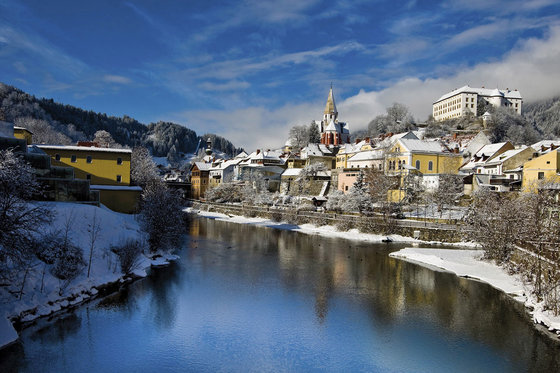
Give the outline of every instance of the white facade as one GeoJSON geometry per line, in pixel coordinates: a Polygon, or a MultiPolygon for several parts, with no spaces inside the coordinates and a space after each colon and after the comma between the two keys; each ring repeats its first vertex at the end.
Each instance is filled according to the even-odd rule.
{"type": "Polygon", "coordinates": [[[441,121],[460,117],[469,114],[476,116],[484,114],[482,113],[477,113],[477,104],[483,101],[496,107],[510,107],[521,115],[522,97],[519,91],[506,89],[506,90],[480,88],[474,88],[467,85],[441,96],[433,105],[433,116],[436,121],[441,121]]]}

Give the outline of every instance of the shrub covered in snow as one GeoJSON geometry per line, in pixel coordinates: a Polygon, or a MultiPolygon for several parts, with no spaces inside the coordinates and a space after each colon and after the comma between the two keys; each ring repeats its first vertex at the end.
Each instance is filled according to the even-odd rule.
{"type": "Polygon", "coordinates": [[[131,239],[127,239],[122,245],[118,246],[112,248],[112,250],[117,256],[119,260],[122,272],[125,274],[129,274],[138,266],[139,262],[140,256],[144,250],[143,245],[137,240],[131,239]]]}

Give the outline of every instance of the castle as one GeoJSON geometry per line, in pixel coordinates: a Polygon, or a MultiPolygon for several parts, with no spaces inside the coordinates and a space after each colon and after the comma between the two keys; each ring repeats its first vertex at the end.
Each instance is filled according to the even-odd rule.
{"type": "Polygon", "coordinates": [[[467,85],[456,89],[442,96],[433,103],[433,118],[438,121],[461,117],[470,113],[475,116],[480,116],[484,114],[483,112],[478,113],[477,108],[478,104],[487,105],[489,104],[495,107],[510,107],[515,110],[518,114],[521,114],[522,97],[520,93],[517,89],[513,90],[505,89],[505,90],[470,87],[467,85]]]}

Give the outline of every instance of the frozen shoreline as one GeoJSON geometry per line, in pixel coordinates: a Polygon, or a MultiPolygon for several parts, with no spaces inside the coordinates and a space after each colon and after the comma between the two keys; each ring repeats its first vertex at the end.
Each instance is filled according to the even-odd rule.
{"type": "Polygon", "coordinates": [[[431,269],[450,272],[458,276],[487,283],[509,295],[514,299],[524,304],[535,324],[541,324],[547,327],[550,331],[560,335],[560,316],[555,316],[551,313],[543,310],[543,302],[538,302],[531,294],[530,288],[515,275],[511,275],[504,269],[493,262],[481,260],[482,252],[478,250],[455,250],[420,248],[406,248],[388,255],[388,256],[424,266],[431,269]]]}
{"type": "Polygon", "coordinates": [[[307,234],[316,234],[329,237],[335,237],[366,242],[378,243],[389,237],[395,243],[428,244],[442,244],[457,247],[452,249],[435,249],[411,247],[389,254],[390,257],[403,260],[423,266],[433,270],[450,272],[462,277],[487,283],[505,293],[525,305],[535,324],[541,324],[560,336],[560,316],[555,316],[543,309],[543,302],[538,302],[531,295],[530,289],[516,276],[510,275],[501,267],[494,263],[481,260],[482,250],[476,250],[477,244],[463,242],[455,243],[427,242],[397,235],[381,235],[360,233],[356,228],[346,232],[337,231],[335,227],[329,226],[317,227],[311,224],[295,225],[274,222],[268,219],[260,218],[250,218],[213,212],[195,210],[189,207],[185,211],[198,214],[203,217],[236,223],[290,230],[307,234]]]}

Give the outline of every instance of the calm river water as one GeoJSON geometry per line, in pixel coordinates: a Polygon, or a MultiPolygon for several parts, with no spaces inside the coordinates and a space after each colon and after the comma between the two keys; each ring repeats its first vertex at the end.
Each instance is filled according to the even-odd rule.
{"type": "Polygon", "coordinates": [[[389,252],[399,249],[399,245],[375,245],[203,219],[194,219],[179,261],[170,267],[154,271],[150,277],[135,283],[127,290],[85,306],[55,321],[43,321],[22,332],[22,342],[0,355],[0,371],[51,372],[76,372],[257,371],[416,372],[559,372],[560,346],[534,329],[522,307],[488,285],[433,271],[388,257],[389,252]]]}

